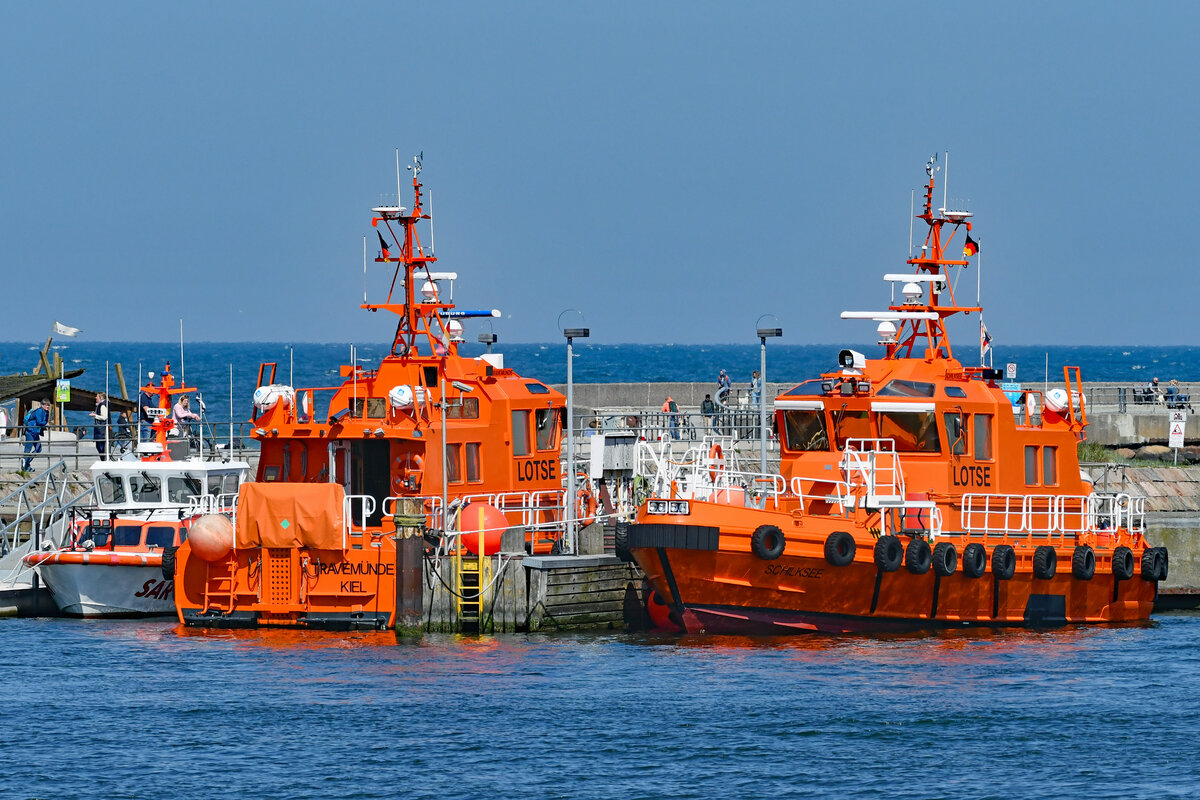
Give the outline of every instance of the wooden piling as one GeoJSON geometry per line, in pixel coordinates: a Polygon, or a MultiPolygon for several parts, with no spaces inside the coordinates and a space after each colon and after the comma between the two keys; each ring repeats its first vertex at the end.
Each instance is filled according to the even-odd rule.
{"type": "Polygon", "coordinates": [[[125,381],[123,374],[122,364],[119,362],[115,362],[115,370],[122,399],[127,400],[129,399],[125,381]]]}
{"type": "Polygon", "coordinates": [[[420,636],[423,629],[424,587],[424,536],[425,518],[421,502],[413,499],[404,499],[397,504],[397,513],[394,518],[396,526],[396,606],[395,625],[397,634],[403,636],[420,636]]]}

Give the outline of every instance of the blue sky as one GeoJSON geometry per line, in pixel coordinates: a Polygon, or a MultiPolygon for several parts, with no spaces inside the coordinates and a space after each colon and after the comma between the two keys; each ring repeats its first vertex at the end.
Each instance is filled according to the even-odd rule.
{"type": "MultiPolygon", "coordinates": [[[[930,153],[950,151],[949,195],[970,202],[982,251],[985,318],[998,343],[1187,344],[1198,339],[1200,273],[1193,268],[1197,118],[1194,4],[644,3],[208,3],[29,4],[0,2],[1,253],[6,299],[0,340],[40,340],[55,319],[83,328],[88,339],[170,341],[182,316],[189,340],[386,341],[392,321],[360,311],[362,235],[371,233],[368,209],[395,186],[394,153],[425,152],[425,184],[432,189],[440,267],[459,271],[458,304],[503,309],[493,328],[503,341],[558,341],[556,318],[564,308],[580,309],[598,342],[751,342],[759,314],[774,313],[791,344],[870,340],[870,323],[842,322],[838,312],[886,305],[882,273],[901,270],[907,247],[909,199],[930,153]]],[[[372,266],[371,288],[385,288],[387,276],[372,266]]],[[[974,299],[973,271],[962,290],[974,299]]],[[[973,317],[958,335],[974,337],[973,317]]]]}

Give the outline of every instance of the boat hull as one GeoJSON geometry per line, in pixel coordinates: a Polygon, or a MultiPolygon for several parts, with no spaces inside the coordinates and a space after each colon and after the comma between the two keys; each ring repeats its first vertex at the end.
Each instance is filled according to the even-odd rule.
{"type": "Polygon", "coordinates": [[[160,564],[141,566],[130,565],[47,563],[38,567],[39,573],[60,611],[66,616],[83,617],[130,617],[169,616],[174,614],[174,582],[163,577],[160,564]]]}
{"type": "Polygon", "coordinates": [[[1039,627],[1079,623],[1125,622],[1149,619],[1157,592],[1157,582],[1137,576],[1120,581],[1102,558],[1091,580],[1082,580],[1071,575],[1071,550],[1058,547],[1056,575],[1040,580],[1032,574],[1032,548],[1018,548],[1016,573],[1005,581],[988,570],[980,577],[970,577],[960,568],[948,576],[937,575],[933,569],[918,575],[903,567],[890,573],[875,566],[868,545],[860,543],[853,563],[836,567],[823,556],[820,536],[793,537],[787,548],[795,552],[769,560],[733,549],[744,536],[719,531],[697,538],[698,525],[651,525],[631,527],[631,554],[688,632],[765,634],[882,632],[967,625],[1039,627]],[[638,528],[649,529],[640,543],[661,546],[639,546],[638,528]]]}

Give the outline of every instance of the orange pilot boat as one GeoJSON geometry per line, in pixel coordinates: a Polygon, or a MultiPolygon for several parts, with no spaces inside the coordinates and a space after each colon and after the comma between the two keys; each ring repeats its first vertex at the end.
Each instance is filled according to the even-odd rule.
{"type": "MultiPolygon", "coordinates": [[[[275,383],[275,364],[262,364],[254,397],[253,435],[262,445],[256,481],[243,485],[229,542],[185,543],[176,554],[176,609],[183,624],[210,627],[279,626],[338,628],[386,628],[395,624],[398,581],[423,579],[420,567],[398,576],[396,532],[399,524],[424,528],[439,554],[494,553],[503,527],[523,528],[527,552],[548,553],[557,548],[563,529],[564,496],[559,460],[565,397],[544,384],[504,368],[502,356],[489,353],[476,358],[458,355],[463,318],[499,315],[492,311],[458,310],[452,301],[455,273],[432,271],[436,258],[423,249],[415,226],[424,218],[418,160],[414,159],[412,210],[392,205],[372,209],[381,249],[376,262],[396,265],[385,303],[363,303],[364,310],[392,312],[400,318],[389,353],[374,370],[355,363],[342,367],[340,386],[302,389],[275,383]],[[458,543],[456,534],[470,507],[490,506],[500,524],[489,524],[483,548],[473,535],[458,543]],[[321,394],[331,393],[325,413],[316,411],[321,394]]],[[[478,586],[483,584],[484,559],[479,558],[478,586]]]]}
{"type": "Polygon", "coordinates": [[[882,357],[870,359],[848,349],[839,354],[838,369],[801,383],[774,400],[781,447],[779,473],[740,472],[721,458],[722,442],[706,443],[707,456],[650,482],[657,490],[639,509],[636,523],[618,533],[619,550],[639,564],[676,623],[690,632],[786,633],[875,631],[955,625],[1041,625],[1142,620],[1149,616],[1168,565],[1166,549],[1146,544],[1143,497],[1095,491],[1078,466],[1077,443],[1085,438],[1086,413],[1079,368],[1064,368],[1065,387],[1010,397],[996,385],[998,370],[963,366],[952,354],[945,321],[953,315],[982,309],[956,305],[951,269],[967,267],[979,248],[970,235],[970,213],[932,208],[935,169],[930,161],[922,215],[929,229],[921,255],[907,262],[915,272],[884,277],[902,285],[902,299],[880,312],[844,312],[843,318],[877,320],[882,357]],[[946,258],[946,251],[963,228],[963,258],[946,258]]]}

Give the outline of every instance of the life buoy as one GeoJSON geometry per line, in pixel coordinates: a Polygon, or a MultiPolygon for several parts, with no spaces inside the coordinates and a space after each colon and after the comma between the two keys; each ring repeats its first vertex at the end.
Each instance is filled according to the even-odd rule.
{"type": "Polygon", "coordinates": [[[423,480],[424,464],[422,456],[415,454],[395,458],[392,485],[393,493],[398,496],[420,490],[423,480]]]}
{"type": "Polygon", "coordinates": [[[595,514],[597,506],[596,500],[591,489],[591,485],[586,475],[580,474],[576,477],[582,482],[576,492],[575,515],[580,525],[586,527],[592,524],[595,520],[595,514]]]}
{"type": "Polygon", "coordinates": [[[774,525],[762,525],[755,530],[751,539],[751,547],[754,554],[764,560],[775,560],[782,554],[785,548],[785,541],[782,531],[774,525]]]}
{"type": "Polygon", "coordinates": [[[709,474],[711,481],[716,482],[725,465],[722,448],[719,443],[714,443],[710,448],[708,456],[710,467],[709,474]]]}

